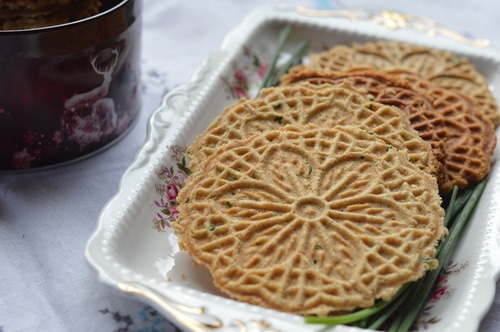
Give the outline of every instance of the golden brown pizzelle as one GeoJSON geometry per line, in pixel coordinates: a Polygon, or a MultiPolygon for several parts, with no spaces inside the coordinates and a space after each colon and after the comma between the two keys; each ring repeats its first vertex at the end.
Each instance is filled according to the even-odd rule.
{"type": "Polygon", "coordinates": [[[404,146],[409,152],[409,156],[415,164],[433,174],[438,174],[440,166],[432,153],[431,147],[421,139],[416,131],[412,127],[404,112],[397,108],[375,102],[347,83],[335,86],[320,86],[308,83],[291,86],[275,87],[262,90],[258,98],[251,100],[243,99],[225,109],[194,142],[187,150],[187,155],[190,160],[189,168],[195,173],[199,164],[213,154],[216,148],[231,141],[245,139],[258,132],[280,128],[286,125],[302,125],[313,124],[325,127],[331,127],[338,124],[355,124],[377,134],[385,139],[387,143],[399,147],[404,146]]]}
{"type": "Polygon", "coordinates": [[[310,69],[306,66],[297,66],[281,79],[281,85],[289,85],[306,82],[317,84],[344,84],[347,80],[355,87],[364,89],[365,93],[373,96],[373,100],[381,103],[398,107],[406,113],[414,129],[418,131],[422,138],[430,143],[437,159],[443,166],[438,178],[441,194],[445,195],[451,192],[454,186],[464,188],[475,184],[484,179],[491,169],[491,159],[496,143],[496,136],[494,127],[490,120],[477,111],[473,102],[463,94],[442,88],[418,76],[399,71],[385,71],[362,68],[354,68],[348,71],[330,72],[318,72],[310,69]]]}
{"type": "Polygon", "coordinates": [[[382,138],[354,125],[328,128],[313,126],[289,126],[280,129],[261,132],[245,140],[239,140],[218,147],[213,155],[201,164],[199,174],[191,177],[179,194],[179,217],[173,224],[181,248],[189,252],[196,262],[207,267],[213,276],[215,285],[232,298],[265,307],[296,314],[321,316],[372,306],[377,299],[389,300],[406,283],[418,279],[428,270],[436,267],[435,246],[446,234],[436,179],[410,162],[406,150],[388,146],[382,138]]]}
{"type": "Polygon", "coordinates": [[[311,69],[322,72],[331,72],[342,71],[357,67],[363,67],[387,70],[404,70],[411,74],[417,74],[440,87],[463,93],[471,98],[478,109],[497,127],[500,123],[500,114],[494,97],[489,89],[487,80],[467,58],[458,56],[451,52],[414,44],[394,41],[376,41],[378,42],[354,43],[350,46],[344,45],[338,45],[331,48],[327,51],[311,54],[307,66],[311,69]]]}

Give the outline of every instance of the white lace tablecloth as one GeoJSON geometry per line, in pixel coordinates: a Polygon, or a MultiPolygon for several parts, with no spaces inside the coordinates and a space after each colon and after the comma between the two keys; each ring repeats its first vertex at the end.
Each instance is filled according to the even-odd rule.
{"type": "MultiPolygon", "coordinates": [[[[420,0],[377,0],[323,1],[215,0],[144,0],[142,70],[142,89],[143,105],[140,119],[128,135],[106,151],[78,163],[43,171],[0,175],[0,332],[31,331],[178,331],[178,329],[146,304],[124,297],[98,281],[96,273],[87,263],[84,257],[85,245],[95,228],[99,213],[107,201],[116,193],[121,176],[146,138],[147,119],[160,104],[162,97],[170,90],[186,81],[207,56],[218,50],[225,35],[242,20],[245,15],[255,7],[274,3],[299,4],[316,9],[350,7],[363,7],[382,8],[430,18],[464,35],[490,39],[499,44],[498,25],[500,18],[500,4],[494,0],[420,0]]],[[[500,294],[499,290],[492,307],[480,326],[480,331],[500,331],[500,294]]]]}

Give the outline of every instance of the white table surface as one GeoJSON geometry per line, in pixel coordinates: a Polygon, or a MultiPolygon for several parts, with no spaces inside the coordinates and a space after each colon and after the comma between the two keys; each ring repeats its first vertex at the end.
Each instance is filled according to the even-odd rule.
{"type": "MultiPolygon", "coordinates": [[[[495,0],[416,0],[284,1],[252,0],[144,0],[142,66],[142,111],[138,122],[124,138],[105,151],[82,161],[54,169],[16,174],[0,174],[0,332],[29,331],[177,331],[176,327],[144,303],[124,297],[99,282],[96,274],[84,258],[85,244],[95,228],[99,213],[107,201],[116,193],[121,176],[146,138],[147,120],[159,105],[163,96],[170,90],[186,81],[207,56],[218,50],[224,37],[253,8],[274,3],[299,4],[318,9],[352,7],[381,8],[430,18],[466,36],[486,38],[500,44],[498,30],[500,19],[500,4],[495,0]]],[[[500,291],[497,292],[493,305],[481,324],[479,331],[500,331],[500,291]]]]}

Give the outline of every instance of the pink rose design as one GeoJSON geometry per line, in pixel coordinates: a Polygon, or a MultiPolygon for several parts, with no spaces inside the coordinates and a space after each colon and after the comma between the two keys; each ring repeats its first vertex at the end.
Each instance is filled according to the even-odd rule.
{"type": "Polygon", "coordinates": [[[441,300],[444,295],[446,294],[447,288],[446,286],[445,286],[437,288],[434,292],[433,292],[431,296],[431,300],[436,301],[437,301],[441,300]]]}
{"type": "Polygon", "coordinates": [[[236,96],[240,98],[243,97],[247,97],[247,94],[242,87],[238,86],[235,86],[234,85],[233,90],[236,96]]]}
{"type": "Polygon", "coordinates": [[[242,70],[237,70],[234,72],[234,76],[236,80],[236,81],[241,82],[245,82],[246,80],[246,76],[242,70]]]}
{"type": "Polygon", "coordinates": [[[448,276],[444,274],[440,274],[437,279],[436,281],[436,285],[440,285],[446,283],[448,278],[448,276]]]}
{"type": "Polygon", "coordinates": [[[166,186],[165,190],[165,194],[168,200],[172,202],[173,201],[175,201],[178,193],[178,189],[175,183],[171,182],[166,186]]]}
{"type": "Polygon", "coordinates": [[[179,213],[176,207],[171,207],[170,210],[170,214],[171,220],[176,220],[178,218],[179,214],[179,213]]]}

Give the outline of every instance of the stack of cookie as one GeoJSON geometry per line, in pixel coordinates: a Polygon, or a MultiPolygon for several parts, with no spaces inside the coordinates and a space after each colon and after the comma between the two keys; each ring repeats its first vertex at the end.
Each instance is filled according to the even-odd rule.
{"type": "Polygon", "coordinates": [[[209,269],[217,287],[234,299],[290,313],[325,316],[370,307],[379,299],[389,300],[407,283],[418,279],[437,266],[435,245],[447,235],[441,197],[449,194],[454,186],[465,188],[483,179],[490,170],[490,159],[496,143],[495,125],[498,121],[494,100],[481,77],[468,61],[452,67],[448,53],[400,43],[382,42],[350,47],[337,47],[324,53],[312,55],[307,66],[298,66],[281,78],[280,86],[262,90],[255,100],[242,99],[226,108],[187,150],[192,172],[178,196],[179,217],[173,224],[181,248],[189,252],[195,261],[209,269]]]}
{"type": "Polygon", "coordinates": [[[13,30],[37,28],[62,24],[92,16],[98,13],[102,4],[100,0],[0,0],[0,30],[13,30]]]}
{"type": "Polygon", "coordinates": [[[491,157],[496,144],[495,128],[491,120],[470,97],[456,91],[440,87],[416,75],[410,76],[406,73],[368,69],[353,68],[349,71],[331,72],[318,72],[305,67],[297,67],[282,79],[282,84],[287,85],[305,81],[317,84],[325,83],[334,85],[347,81],[362,89],[375,100],[386,105],[393,105],[405,112],[413,127],[423,139],[429,142],[433,148],[434,155],[439,162],[441,170],[438,174],[438,181],[441,195],[446,195],[450,193],[454,186],[465,188],[482,180],[491,169],[491,157]]]}
{"type": "Polygon", "coordinates": [[[281,84],[285,85],[306,81],[318,84],[324,83],[335,84],[348,80],[378,101],[389,105],[393,105],[405,110],[414,128],[433,146],[436,157],[442,165],[438,179],[441,195],[448,195],[454,187],[465,188],[482,180],[491,169],[491,157],[496,144],[495,127],[500,124],[500,113],[487,81],[467,58],[459,57],[449,52],[416,45],[392,41],[379,41],[349,46],[339,45],[321,53],[312,54],[307,65],[294,68],[290,73],[281,79],[281,84]]]}

